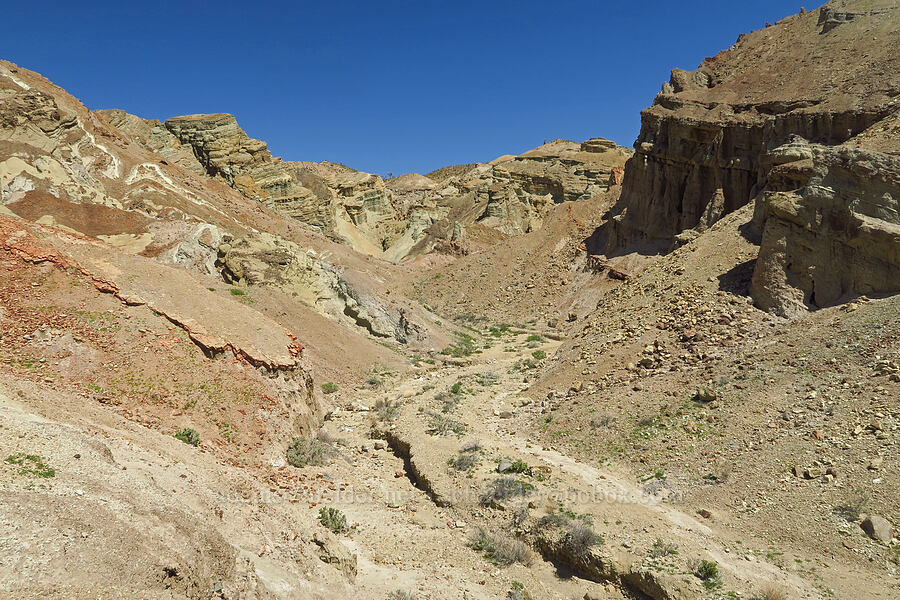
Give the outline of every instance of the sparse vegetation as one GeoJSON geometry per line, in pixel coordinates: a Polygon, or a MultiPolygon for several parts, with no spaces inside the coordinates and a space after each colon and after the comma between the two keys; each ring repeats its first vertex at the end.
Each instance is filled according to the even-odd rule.
{"type": "Polygon", "coordinates": [[[529,473],[530,469],[527,463],[526,463],[520,459],[517,459],[512,462],[510,466],[506,467],[501,473],[514,473],[516,474],[529,473]]]}
{"type": "Polygon", "coordinates": [[[480,527],[470,540],[469,545],[475,550],[482,553],[484,557],[497,566],[507,566],[517,562],[526,566],[532,563],[533,557],[531,550],[524,543],[501,534],[490,533],[480,527]]]}
{"type": "Polygon", "coordinates": [[[379,399],[375,404],[374,409],[376,415],[379,420],[389,422],[395,421],[400,412],[401,404],[398,400],[379,399]]]}
{"type": "Polygon", "coordinates": [[[594,546],[601,545],[604,541],[603,537],[595,532],[591,525],[591,518],[587,515],[578,515],[572,511],[561,509],[541,518],[537,524],[537,528],[554,528],[566,530],[563,539],[564,546],[576,557],[581,557],[587,554],[594,546]]]}
{"type": "Polygon", "coordinates": [[[479,460],[477,454],[473,453],[462,453],[454,459],[449,459],[449,465],[457,471],[467,471],[477,466],[479,460]]]}
{"type": "Polygon", "coordinates": [[[194,428],[184,428],[177,431],[174,435],[175,438],[185,443],[197,447],[200,442],[200,435],[194,428]]]}
{"type": "Polygon", "coordinates": [[[535,334],[531,334],[526,338],[526,342],[542,342],[543,340],[542,336],[535,334]]]}
{"type": "Polygon", "coordinates": [[[585,555],[595,546],[602,544],[603,538],[598,534],[587,524],[583,522],[573,522],[565,536],[565,545],[571,551],[573,555],[581,557],[585,555]]]}
{"type": "Polygon", "coordinates": [[[430,421],[427,432],[432,435],[446,435],[452,433],[458,435],[462,435],[466,430],[466,425],[451,418],[446,415],[432,411],[426,411],[430,421]]]}
{"type": "Polygon", "coordinates": [[[675,544],[665,542],[661,538],[657,538],[648,552],[648,556],[654,559],[663,558],[669,556],[673,556],[678,554],[677,547],[675,544]]]}
{"type": "Polygon", "coordinates": [[[334,508],[328,507],[324,507],[319,510],[319,523],[334,533],[339,534],[346,532],[348,530],[346,516],[340,511],[334,508]]]}
{"type": "Polygon", "coordinates": [[[5,460],[6,463],[20,467],[19,472],[20,475],[33,475],[42,478],[49,478],[54,477],[56,473],[55,469],[46,464],[41,456],[33,454],[18,453],[8,456],[5,460]]]}
{"type": "Polygon", "coordinates": [[[700,579],[704,587],[709,590],[715,589],[720,586],[722,582],[716,561],[709,561],[704,559],[695,564],[692,571],[695,576],[700,579]]]}
{"type": "Polygon", "coordinates": [[[396,590],[388,594],[385,600],[415,600],[416,597],[414,593],[412,592],[401,590],[396,590]]]}
{"type": "Polygon", "coordinates": [[[470,440],[460,445],[459,452],[463,453],[478,452],[483,449],[480,440],[470,440]]]}
{"type": "Polygon", "coordinates": [[[490,482],[487,487],[481,498],[481,504],[486,506],[498,501],[506,500],[513,497],[526,495],[534,489],[533,485],[520,481],[514,477],[508,476],[504,476],[496,479],[490,482]]]}
{"type": "Polygon", "coordinates": [[[324,394],[330,394],[334,393],[338,391],[338,387],[335,383],[331,382],[326,382],[321,385],[321,388],[324,394]]]}
{"type": "Polygon", "coordinates": [[[840,504],[834,507],[834,513],[840,516],[851,522],[858,521],[861,515],[865,510],[869,501],[869,496],[863,488],[852,488],[846,495],[840,504]]]}
{"type": "Polygon", "coordinates": [[[461,332],[455,332],[458,339],[456,344],[449,345],[442,350],[442,354],[448,355],[452,357],[459,358],[470,356],[477,351],[475,340],[471,335],[461,332]]]}
{"type": "Polygon", "coordinates": [[[751,596],[749,600],[787,600],[788,597],[785,591],[779,586],[773,583],[768,583],[763,585],[751,596]]]}
{"type": "Polygon", "coordinates": [[[536,360],[541,360],[545,359],[547,355],[545,351],[543,350],[536,350],[531,353],[533,358],[536,360]]]}
{"type": "Polygon", "coordinates": [[[507,593],[507,600],[532,600],[532,597],[521,582],[517,581],[512,581],[510,590],[507,593]]]}
{"type": "Polygon", "coordinates": [[[333,447],[316,439],[301,437],[294,439],[287,449],[286,454],[287,461],[290,465],[300,468],[308,466],[316,466],[325,464],[332,459],[336,452],[333,447]]]}

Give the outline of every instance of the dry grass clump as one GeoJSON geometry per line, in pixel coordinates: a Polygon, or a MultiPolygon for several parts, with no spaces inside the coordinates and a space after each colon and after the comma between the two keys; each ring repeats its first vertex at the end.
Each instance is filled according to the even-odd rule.
{"type": "Polygon", "coordinates": [[[750,598],[750,600],[787,600],[788,597],[785,591],[779,586],[773,583],[768,583],[761,586],[750,598]]]}
{"type": "Polygon", "coordinates": [[[507,566],[517,562],[526,566],[531,564],[533,560],[533,554],[527,545],[519,541],[500,534],[490,533],[480,527],[470,540],[469,545],[475,550],[482,553],[486,559],[498,566],[507,566]]]}
{"type": "Polygon", "coordinates": [[[481,505],[488,506],[495,502],[518,496],[524,496],[534,489],[534,486],[520,481],[514,477],[509,476],[498,478],[490,482],[487,487],[481,498],[481,505]]]}
{"type": "Polygon", "coordinates": [[[328,444],[318,440],[310,438],[299,437],[294,439],[288,447],[286,453],[286,460],[292,466],[300,468],[308,466],[318,466],[323,465],[330,461],[336,454],[336,450],[328,444]]]}

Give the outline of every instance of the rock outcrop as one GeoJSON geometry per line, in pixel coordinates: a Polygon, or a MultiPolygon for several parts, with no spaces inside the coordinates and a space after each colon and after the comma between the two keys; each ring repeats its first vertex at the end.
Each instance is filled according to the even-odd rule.
{"type": "Polygon", "coordinates": [[[221,179],[249,198],[255,199],[333,239],[347,244],[359,251],[378,256],[399,233],[398,216],[381,178],[377,175],[359,172],[333,163],[319,163],[285,162],[271,155],[265,142],[250,138],[238,125],[234,116],[227,114],[189,115],[168,119],[164,124],[179,141],[191,147],[209,176],[221,179]]]}
{"type": "Polygon", "coordinates": [[[853,8],[861,2],[831,3],[819,11],[791,16],[771,27],[741,36],[731,48],[705,60],[695,72],[675,69],[651,107],[642,112],[642,130],[635,144],[636,154],[627,164],[621,197],[611,213],[611,220],[593,240],[593,251],[612,255],[638,248],[652,253],[670,248],[675,235],[689,228],[701,231],[725,215],[748,203],[766,186],[767,172],[761,161],[769,149],[785,144],[794,135],[812,142],[827,145],[842,144],[897,110],[899,59],[896,52],[898,7],[884,0],[864,11],[853,8]],[[820,16],[838,10],[858,15],[830,31],[822,31],[820,16]]]}
{"type": "Polygon", "coordinates": [[[750,290],[758,306],[788,317],[811,308],[828,306],[857,295],[900,292],[900,231],[898,227],[898,165],[891,153],[900,150],[895,133],[900,105],[900,55],[895,51],[900,39],[900,7],[888,1],[872,2],[832,2],[816,12],[795,15],[765,29],[741,36],[733,47],[705,60],[693,73],[676,68],[650,108],[642,112],[642,126],[633,157],[627,162],[621,194],[607,221],[589,240],[589,250],[595,254],[661,253],[695,237],[724,216],[755,201],[755,219],[747,233],[762,241],[750,290]]]}
{"type": "Polygon", "coordinates": [[[795,316],[809,309],[833,305],[856,296],[889,293],[900,290],[900,159],[876,152],[844,146],[828,147],[795,143],[774,150],[767,189],[758,197],[756,219],[762,222],[762,241],[750,292],[759,307],[786,317],[795,316]]]}
{"type": "Polygon", "coordinates": [[[375,337],[393,338],[402,343],[408,343],[410,336],[418,336],[419,329],[408,321],[403,310],[388,310],[362,288],[343,274],[343,270],[320,259],[313,250],[306,250],[294,243],[268,233],[256,233],[233,239],[228,238],[219,248],[218,264],[226,283],[275,287],[335,320],[350,326],[362,328],[375,337]]]}
{"type": "Polygon", "coordinates": [[[517,156],[504,156],[490,163],[450,168],[443,173],[461,173],[436,180],[427,177],[414,183],[407,175],[396,179],[389,185],[398,187],[394,195],[402,197],[406,216],[406,229],[385,255],[395,261],[411,254],[421,254],[437,250],[458,253],[466,252],[461,239],[472,226],[483,232],[482,239],[525,234],[540,228],[547,214],[554,205],[562,202],[584,200],[606,190],[617,169],[621,168],[632,152],[605,139],[593,138],[583,143],[561,140],[556,140],[517,156]]]}

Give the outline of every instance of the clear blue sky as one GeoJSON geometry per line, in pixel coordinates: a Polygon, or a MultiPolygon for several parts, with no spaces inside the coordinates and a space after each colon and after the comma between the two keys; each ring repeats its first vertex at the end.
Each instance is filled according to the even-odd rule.
{"type": "Polygon", "coordinates": [[[648,106],[672,67],[694,69],[703,58],[731,45],[739,35],[799,11],[801,1],[757,0],[752,2],[666,1],[459,1],[276,2],[272,1],[154,2],[121,0],[85,2],[9,2],[4,6],[0,56],[46,76],[93,108],[120,108],[143,117],[161,119],[187,113],[232,112],[250,136],[267,141],[273,153],[289,160],[331,160],[376,173],[426,172],[450,164],[489,160],[501,154],[519,153],[554,138],[584,139],[600,135],[630,147],[639,131],[639,110],[648,106]]]}

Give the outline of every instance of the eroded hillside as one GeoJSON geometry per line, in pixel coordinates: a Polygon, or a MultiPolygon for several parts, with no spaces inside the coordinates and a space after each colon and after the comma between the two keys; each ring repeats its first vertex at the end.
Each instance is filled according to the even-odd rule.
{"type": "Polygon", "coordinates": [[[385,179],[336,163],[281,160],[241,129],[232,114],[190,115],[152,122],[119,110],[90,111],[65,91],[29,70],[0,61],[0,516],[0,596],[12,598],[472,598],[624,600],[895,598],[899,592],[900,479],[900,171],[897,118],[900,107],[900,9],[890,0],[839,0],[747,34],[691,72],[676,69],[643,117],[634,153],[602,138],[554,141],[519,155],[385,179]]]}

